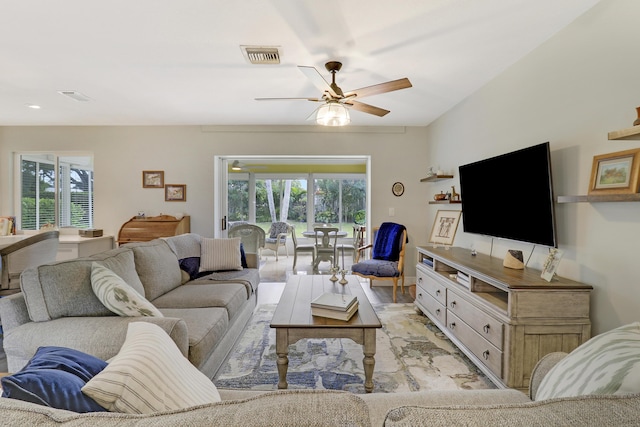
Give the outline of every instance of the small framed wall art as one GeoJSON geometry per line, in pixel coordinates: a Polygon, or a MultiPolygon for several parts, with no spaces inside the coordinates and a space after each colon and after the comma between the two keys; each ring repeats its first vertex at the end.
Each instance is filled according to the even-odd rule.
{"type": "Polygon", "coordinates": [[[186,185],[182,184],[165,184],[165,201],[186,201],[186,185]]]}
{"type": "Polygon", "coordinates": [[[398,197],[401,196],[404,192],[404,185],[400,182],[395,182],[392,187],[392,191],[394,195],[398,197]]]}
{"type": "Polygon", "coordinates": [[[143,188],[164,188],[164,171],[142,171],[142,182],[143,188]]]}
{"type": "Polygon", "coordinates": [[[591,174],[591,180],[588,194],[622,194],[637,193],[640,185],[640,149],[633,149],[629,150],[594,156],[591,174]]]}
{"type": "Polygon", "coordinates": [[[429,242],[435,245],[443,245],[448,246],[452,245],[455,237],[461,214],[461,211],[443,210],[438,210],[434,222],[431,233],[429,242]]]}

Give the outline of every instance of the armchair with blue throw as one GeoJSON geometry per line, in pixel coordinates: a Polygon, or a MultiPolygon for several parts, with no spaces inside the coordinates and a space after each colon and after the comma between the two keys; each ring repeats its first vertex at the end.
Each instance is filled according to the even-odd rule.
{"type": "Polygon", "coordinates": [[[379,227],[374,229],[373,243],[360,248],[358,248],[356,261],[351,268],[353,274],[369,279],[371,287],[374,280],[389,280],[393,281],[393,301],[396,302],[397,289],[398,283],[401,279],[401,290],[404,295],[404,257],[406,244],[408,240],[406,227],[400,224],[389,222],[385,222],[379,227]],[[360,261],[359,257],[361,250],[371,248],[371,255],[370,259],[360,261]]]}

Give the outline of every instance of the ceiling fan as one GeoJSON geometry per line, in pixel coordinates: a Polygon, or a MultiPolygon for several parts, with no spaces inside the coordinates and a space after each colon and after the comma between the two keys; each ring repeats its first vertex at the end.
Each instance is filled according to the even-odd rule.
{"type": "Polygon", "coordinates": [[[236,171],[250,172],[254,170],[255,169],[263,169],[267,167],[263,165],[248,165],[243,163],[238,160],[234,160],[231,165],[231,170],[236,171]]]}
{"type": "Polygon", "coordinates": [[[322,91],[322,96],[318,98],[256,98],[256,100],[304,100],[325,103],[310,115],[316,114],[316,121],[320,124],[335,126],[343,125],[349,122],[348,108],[382,117],[391,111],[357,101],[356,99],[412,87],[411,83],[408,78],[404,78],[345,92],[336,84],[335,79],[336,74],[342,67],[342,63],[337,61],[326,62],[325,67],[332,75],[332,81],[330,85],[315,68],[310,66],[297,66],[315,86],[322,91]]]}

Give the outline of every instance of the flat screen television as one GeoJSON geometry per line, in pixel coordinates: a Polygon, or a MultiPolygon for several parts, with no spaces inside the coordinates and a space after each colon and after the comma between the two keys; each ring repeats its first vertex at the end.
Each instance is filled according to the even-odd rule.
{"type": "Polygon", "coordinates": [[[461,166],[459,167],[460,193],[462,204],[463,228],[466,232],[552,247],[557,247],[553,189],[549,143],[547,142],[461,166]]]}

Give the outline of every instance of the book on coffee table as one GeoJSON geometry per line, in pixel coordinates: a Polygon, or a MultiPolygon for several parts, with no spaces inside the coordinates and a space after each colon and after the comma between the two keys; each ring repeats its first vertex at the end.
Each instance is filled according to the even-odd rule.
{"type": "Polygon", "coordinates": [[[311,307],[316,308],[339,311],[344,312],[348,311],[353,305],[357,303],[357,299],[355,296],[351,295],[332,293],[325,293],[311,301],[311,307]]]}
{"type": "Polygon", "coordinates": [[[311,312],[313,316],[325,317],[328,318],[347,321],[357,312],[358,308],[358,303],[356,299],[356,302],[351,305],[347,311],[343,311],[313,307],[311,307],[311,312]]]}

